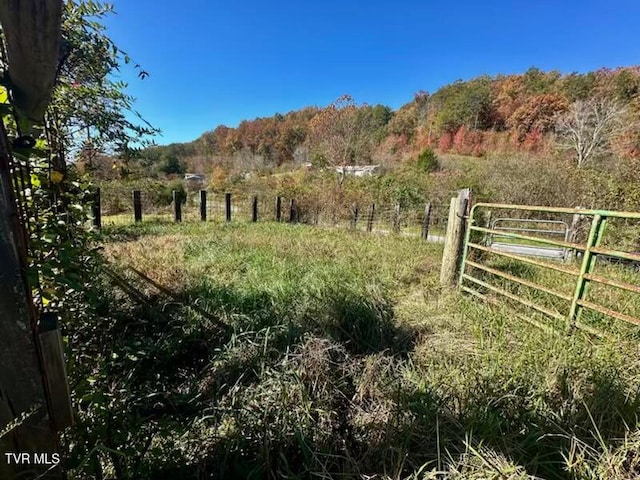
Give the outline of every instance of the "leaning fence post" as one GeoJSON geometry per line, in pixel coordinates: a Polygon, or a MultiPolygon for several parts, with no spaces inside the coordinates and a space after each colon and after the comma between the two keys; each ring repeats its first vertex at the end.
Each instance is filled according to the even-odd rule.
{"type": "Polygon", "coordinates": [[[296,208],[295,201],[292,197],[292,199],[290,199],[289,212],[289,223],[293,223],[296,219],[296,208]]]}
{"type": "Polygon", "coordinates": [[[466,215],[470,201],[470,189],[464,189],[459,192],[458,196],[451,198],[443,256],[441,269],[440,280],[441,285],[450,287],[456,284],[459,267],[461,261],[464,248],[465,220],[466,215]]]}
{"type": "Polygon", "coordinates": [[[257,222],[258,220],[258,197],[254,195],[252,202],[252,222],[257,222]]]}
{"type": "Polygon", "coordinates": [[[95,191],[93,196],[92,203],[92,208],[93,224],[96,229],[101,229],[101,192],[99,186],[95,191]]]}
{"type": "Polygon", "coordinates": [[[202,222],[207,220],[207,191],[205,190],[200,190],[200,214],[202,222]]]}
{"type": "Polygon", "coordinates": [[[231,220],[231,214],[232,210],[231,205],[231,193],[225,193],[225,214],[226,222],[230,222],[231,220]]]}
{"type": "Polygon", "coordinates": [[[375,203],[372,203],[370,207],[369,214],[367,222],[367,232],[371,233],[373,228],[374,219],[375,213],[375,203]]]}
{"type": "Polygon", "coordinates": [[[182,220],[182,209],[181,211],[182,203],[182,199],[179,191],[173,190],[172,192],[174,207],[174,218],[175,222],[181,222],[182,220]]]}
{"type": "Polygon", "coordinates": [[[282,199],[281,195],[276,197],[275,208],[275,221],[280,223],[281,219],[282,203],[282,199]]]}
{"type": "Polygon", "coordinates": [[[431,215],[431,203],[427,203],[425,207],[423,222],[422,228],[422,232],[421,237],[427,241],[428,237],[431,215]]]}
{"type": "Polygon", "coordinates": [[[141,222],[142,220],[142,213],[141,196],[141,192],[138,190],[134,190],[133,193],[134,218],[135,222],[141,222]]]}
{"type": "Polygon", "coordinates": [[[396,204],[394,210],[393,219],[393,223],[392,227],[394,233],[400,233],[400,204],[396,204]]]}

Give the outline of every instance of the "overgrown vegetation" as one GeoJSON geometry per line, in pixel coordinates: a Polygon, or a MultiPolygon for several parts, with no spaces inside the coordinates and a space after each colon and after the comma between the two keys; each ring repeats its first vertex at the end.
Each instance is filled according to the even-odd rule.
{"type": "Polygon", "coordinates": [[[227,478],[325,478],[370,476],[374,478],[527,478],[632,478],[639,474],[637,417],[640,381],[636,342],[592,339],[579,333],[569,337],[540,331],[504,312],[441,292],[436,285],[439,246],[399,237],[381,237],[277,224],[209,224],[140,225],[106,231],[105,255],[122,269],[138,300],[133,300],[104,277],[89,294],[95,307],[84,328],[69,331],[80,422],[70,439],[72,450],[70,465],[76,478],[166,478],[222,477],[227,478]],[[129,265],[144,272],[156,283],[174,291],[172,298],[125,268],[129,265]]]}
{"type": "MultiPolygon", "coordinates": [[[[422,207],[426,201],[446,201],[453,189],[472,187],[476,199],[638,210],[637,130],[616,131],[621,119],[635,123],[640,77],[636,68],[564,76],[532,69],[522,75],[455,82],[430,96],[422,91],[396,113],[384,106],[357,105],[348,95],[326,108],[313,108],[215,129],[191,144],[152,148],[136,156],[139,139],[155,129],[128,121],[132,100],[112,75],[130,59],[106,37],[100,21],[112,8],[93,1],[67,2],[63,25],[67,49],[45,129],[35,129],[35,147],[13,151],[27,173],[23,186],[31,227],[31,282],[40,308],[61,314],[77,425],[64,431],[65,465],[71,478],[389,478],[633,478],[640,475],[638,417],[640,377],[635,332],[623,331],[619,339],[597,341],[578,332],[570,337],[533,329],[504,312],[441,291],[436,285],[439,247],[398,236],[379,237],[271,223],[235,224],[138,225],[106,230],[98,240],[86,232],[88,185],[76,175],[76,167],[103,181],[113,180],[125,195],[108,197],[109,183],[102,184],[107,213],[121,213],[132,189],[147,186],[153,206],[168,206],[174,190],[185,200],[188,188],[177,178],[188,169],[206,171],[214,193],[277,194],[297,199],[301,214],[310,214],[319,202],[339,211],[356,204],[400,204],[403,208],[422,207]],[[615,102],[615,135],[578,159],[552,152],[551,137],[561,115],[594,98],[615,102]],[[381,174],[365,178],[337,177],[331,166],[379,162],[381,174]],[[95,254],[96,240],[103,242],[105,264],[95,254]]],[[[20,122],[6,116],[11,136],[18,137],[20,122]]],[[[9,98],[2,98],[4,116],[13,114],[9,98]]]]}
{"type": "Polygon", "coordinates": [[[315,166],[376,163],[387,167],[408,161],[427,147],[437,149],[440,154],[449,153],[479,157],[529,152],[546,157],[557,155],[557,161],[584,167],[604,159],[611,165],[613,158],[639,158],[638,98],[640,83],[638,66],[612,70],[604,69],[584,74],[575,73],[563,75],[556,71],[544,72],[534,67],[519,75],[484,76],[443,86],[434,93],[418,92],[411,101],[395,111],[383,105],[359,105],[347,94],[326,107],[315,106],[271,117],[242,121],[236,129],[221,125],[192,142],[150,148],[143,153],[144,161],[128,171],[132,175],[147,175],[150,166],[153,171],[166,170],[168,161],[182,162],[190,172],[210,173],[217,169],[236,170],[242,172],[311,163],[315,166]],[[581,132],[582,141],[574,144],[570,130],[581,132]]]}

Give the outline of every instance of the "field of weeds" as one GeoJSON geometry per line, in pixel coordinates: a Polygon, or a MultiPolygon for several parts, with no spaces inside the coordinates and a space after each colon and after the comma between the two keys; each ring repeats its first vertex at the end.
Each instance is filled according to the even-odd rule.
{"type": "Polygon", "coordinates": [[[354,478],[405,479],[636,478],[640,477],[640,434],[637,415],[640,404],[640,352],[636,340],[595,339],[578,332],[569,337],[538,330],[510,314],[437,287],[441,246],[399,236],[369,236],[355,232],[319,229],[299,225],[194,223],[181,225],[150,224],[108,229],[104,232],[104,253],[113,271],[96,280],[90,326],[68,336],[76,356],[71,361],[79,423],[69,466],[78,478],[354,478]]]}

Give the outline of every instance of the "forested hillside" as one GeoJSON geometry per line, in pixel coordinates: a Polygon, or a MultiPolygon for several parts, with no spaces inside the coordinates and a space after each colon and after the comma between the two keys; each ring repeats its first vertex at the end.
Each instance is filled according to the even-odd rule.
{"type": "MultiPolygon", "coordinates": [[[[568,118],[588,126],[604,118],[609,120],[606,136],[590,157],[593,161],[599,153],[613,153],[618,157],[637,158],[640,154],[640,130],[633,127],[640,116],[640,66],[614,69],[604,69],[584,74],[561,74],[557,71],[545,72],[532,68],[523,74],[515,75],[482,76],[468,81],[458,81],[443,87],[433,93],[418,92],[411,101],[395,111],[387,106],[358,104],[348,94],[326,107],[311,107],[270,117],[242,121],[236,129],[220,125],[191,142],[150,148],[143,152],[143,171],[153,167],[165,173],[180,173],[185,170],[209,172],[215,167],[249,170],[310,162],[314,164],[360,164],[377,163],[385,165],[400,162],[427,147],[446,153],[480,156],[494,153],[531,152],[547,154],[563,151],[563,142],[558,139],[563,121],[568,118]]],[[[574,147],[564,144],[569,160],[577,155],[574,147]]],[[[571,125],[565,126],[564,132],[570,134],[571,125]]]]}

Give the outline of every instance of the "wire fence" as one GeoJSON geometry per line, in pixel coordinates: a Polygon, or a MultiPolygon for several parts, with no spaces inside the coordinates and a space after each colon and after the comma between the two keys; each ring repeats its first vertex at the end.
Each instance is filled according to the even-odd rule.
{"type": "Polygon", "coordinates": [[[407,236],[424,237],[431,241],[442,242],[446,231],[449,204],[441,201],[435,201],[420,205],[357,203],[346,204],[337,200],[333,201],[305,196],[299,199],[273,195],[234,194],[204,191],[186,192],[176,192],[171,196],[153,189],[136,191],[104,188],[98,190],[93,206],[94,213],[100,226],[123,226],[133,224],[137,221],[167,223],[179,221],[184,222],[208,221],[213,222],[253,222],[276,221],[355,230],[383,234],[395,233],[407,236]],[[176,200],[180,205],[176,209],[176,200]],[[136,206],[136,196],[139,200],[136,206]]]}

